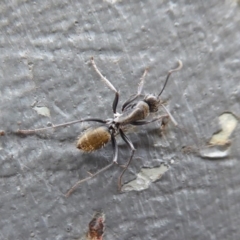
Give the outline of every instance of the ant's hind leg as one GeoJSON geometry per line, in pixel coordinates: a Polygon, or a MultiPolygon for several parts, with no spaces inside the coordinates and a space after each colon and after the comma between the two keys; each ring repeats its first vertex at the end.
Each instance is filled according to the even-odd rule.
{"type": "Polygon", "coordinates": [[[77,120],[61,124],[54,125],[49,127],[45,127],[36,129],[31,129],[23,130],[19,129],[17,132],[17,133],[22,134],[33,134],[40,131],[48,130],[53,129],[58,127],[62,127],[74,124],[81,122],[93,121],[102,123],[106,123],[106,121],[100,119],[91,118],[87,119],[77,120]]]}
{"type": "Polygon", "coordinates": [[[145,77],[148,71],[148,67],[147,70],[146,68],[140,80],[140,82],[138,86],[138,89],[137,94],[136,94],[131,97],[126,101],[124,103],[122,107],[122,111],[124,111],[125,108],[131,103],[139,96],[140,96],[142,91],[145,80],[145,77]]]}
{"type": "Polygon", "coordinates": [[[77,189],[80,184],[89,180],[103,172],[110,168],[110,167],[114,165],[114,162],[111,163],[105,167],[101,169],[95,173],[93,174],[89,172],[88,172],[90,176],[86,177],[87,178],[82,179],[74,184],[67,192],[65,195],[67,197],[68,197],[77,189]]]}
{"type": "Polygon", "coordinates": [[[109,88],[115,92],[115,96],[112,106],[113,111],[114,115],[116,113],[116,109],[118,104],[119,97],[119,93],[109,80],[105,77],[104,77],[96,65],[93,57],[91,58],[91,62],[92,64],[94,69],[101,78],[102,79],[104,83],[106,83],[109,88]]]}
{"type": "Polygon", "coordinates": [[[118,148],[115,137],[114,138],[114,133],[112,133],[111,136],[112,145],[114,152],[113,158],[112,162],[95,173],[93,174],[89,172],[87,172],[91,175],[81,180],[76,183],[69,189],[65,195],[67,197],[68,197],[77,189],[80,184],[89,180],[96,176],[105,171],[115,164],[117,164],[118,150],[118,148]]]}
{"type": "Polygon", "coordinates": [[[120,128],[119,131],[119,132],[122,138],[127,144],[130,147],[131,151],[131,155],[127,163],[124,168],[124,169],[120,175],[118,181],[118,188],[121,193],[122,185],[122,178],[125,172],[129,166],[131,162],[134,155],[136,149],[134,147],[133,143],[131,141],[124,133],[120,128]]]}

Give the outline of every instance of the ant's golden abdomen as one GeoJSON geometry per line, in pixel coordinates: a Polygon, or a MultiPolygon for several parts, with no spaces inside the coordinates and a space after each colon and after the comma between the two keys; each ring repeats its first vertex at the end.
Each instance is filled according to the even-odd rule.
{"type": "Polygon", "coordinates": [[[111,135],[107,127],[103,126],[99,127],[93,128],[90,128],[82,133],[79,138],[77,142],[77,148],[82,150],[86,152],[90,152],[98,149],[103,147],[104,145],[110,141],[111,137],[111,135]]]}

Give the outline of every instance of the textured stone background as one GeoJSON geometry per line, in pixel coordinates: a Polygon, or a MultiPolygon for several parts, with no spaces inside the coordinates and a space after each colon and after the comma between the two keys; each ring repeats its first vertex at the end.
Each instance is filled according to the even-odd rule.
{"type": "MultiPolygon", "coordinates": [[[[233,132],[231,150],[228,157],[214,160],[204,159],[195,154],[185,154],[182,150],[183,146],[201,147],[207,143],[214,132],[219,131],[218,118],[223,112],[231,112],[239,116],[240,76],[240,8],[238,1],[230,0],[186,1],[99,1],[22,1],[13,0],[0,2],[0,130],[6,130],[6,135],[0,137],[0,183],[1,187],[0,206],[0,239],[78,239],[84,235],[95,210],[102,210],[106,216],[106,240],[117,239],[153,239],[238,240],[240,235],[240,200],[239,127],[233,132]],[[117,193],[117,178],[121,170],[116,166],[81,186],[71,197],[65,198],[62,194],[79,179],[87,176],[86,170],[95,171],[106,165],[112,159],[112,150],[110,144],[100,151],[87,155],[78,151],[74,144],[77,137],[85,125],[79,124],[69,127],[23,138],[11,133],[19,128],[33,128],[45,126],[50,122],[59,123],[91,116],[105,119],[112,116],[111,106],[114,95],[101,81],[90,65],[88,59],[94,55],[97,64],[101,70],[121,92],[120,104],[129,96],[136,92],[136,86],[145,68],[150,67],[144,88],[144,93],[159,93],[168,70],[176,65],[177,60],[181,59],[184,65],[183,69],[172,76],[162,98],[167,101],[168,107],[179,124],[179,129],[170,124],[163,138],[160,136],[159,123],[135,129],[128,135],[132,140],[137,150],[132,164],[123,181],[132,180],[141,167],[159,166],[162,161],[169,164],[170,168],[159,181],[152,183],[148,189],[141,192],[117,193]],[[51,118],[39,115],[32,107],[43,106],[50,109],[51,118]]],[[[122,140],[117,139],[120,147],[119,162],[124,163],[129,155],[129,150],[122,140]]]]}

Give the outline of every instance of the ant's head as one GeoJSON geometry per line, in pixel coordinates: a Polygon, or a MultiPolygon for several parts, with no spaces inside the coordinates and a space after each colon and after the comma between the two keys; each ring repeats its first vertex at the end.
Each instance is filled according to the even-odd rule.
{"type": "Polygon", "coordinates": [[[160,102],[160,98],[157,97],[151,94],[152,95],[149,95],[145,96],[144,100],[148,105],[149,107],[149,111],[152,112],[157,112],[159,107],[160,102]]]}
{"type": "Polygon", "coordinates": [[[144,100],[149,106],[149,108],[150,112],[154,112],[158,111],[158,109],[160,102],[160,97],[164,90],[166,86],[170,76],[173,72],[180,70],[182,67],[183,66],[182,61],[179,60],[178,62],[179,66],[176,68],[169,71],[166,78],[164,85],[162,89],[156,98],[154,95],[147,95],[144,100]]]}

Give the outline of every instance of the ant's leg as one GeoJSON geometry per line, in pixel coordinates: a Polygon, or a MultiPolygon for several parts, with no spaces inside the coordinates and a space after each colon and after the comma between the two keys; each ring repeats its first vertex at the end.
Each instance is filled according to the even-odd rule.
{"type": "Polygon", "coordinates": [[[97,175],[105,171],[113,165],[114,165],[114,162],[111,163],[105,167],[101,169],[95,173],[93,174],[89,173],[90,175],[90,176],[83,179],[79,181],[70,188],[65,195],[67,197],[69,197],[76,189],[80,184],[87,181],[91,179],[97,175]]]}
{"type": "Polygon", "coordinates": [[[162,115],[164,116],[160,116],[156,118],[154,118],[148,121],[141,121],[131,122],[131,125],[144,125],[157,121],[161,119],[170,116],[168,115],[162,115]]]}
{"type": "Polygon", "coordinates": [[[145,69],[145,70],[142,77],[141,76],[140,82],[138,86],[138,89],[137,94],[131,97],[126,101],[125,102],[122,107],[122,111],[124,111],[125,108],[139,96],[140,96],[143,88],[145,77],[148,71],[148,69],[145,69]]]}
{"type": "Polygon", "coordinates": [[[115,164],[117,164],[118,151],[118,147],[116,143],[115,136],[114,138],[114,133],[111,134],[112,146],[114,150],[114,153],[112,162],[108,165],[101,169],[95,173],[93,174],[89,173],[90,175],[90,176],[83,179],[79,181],[70,188],[67,192],[65,196],[68,197],[73,193],[80,184],[87,181],[96,176],[105,171],[115,164]]]}
{"type": "Polygon", "coordinates": [[[164,132],[166,127],[168,124],[169,120],[169,116],[164,117],[162,118],[161,127],[160,127],[162,132],[164,132]]]}
{"type": "Polygon", "coordinates": [[[120,175],[118,181],[118,185],[119,191],[121,191],[122,185],[122,178],[125,172],[129,166],[131,162],[136,149],[135,149],[133,144],[130,140],[124,133],[120,128],[119,130],[120,134],[122,138],[127,144],[131,149],[131,155],[127,163],[127,164],[124,168],[124,169],[120,175]]]}
{"type": "Polygon", "coordinates": [[[22,134],[33,134],[39,131],[47,130],[59,127],[67,126],[73,124],[81,122],[93,121],[102,123],[106,123],[106,121],[100,119],[91,118],[87,119],[77,120],[61,124],[50,126],[52,127],[45,127],[37,129],[21,130],[20,128],[17,132],[17,133],[22,134]]]}
{"type": "Polygon", "coordinates": [[[164,109],[165,111],[168,115],[174,125],[177,126],[178,124],[172,115],[162,103],[161,105],[164,109]]]}
{"type": "Polygon", "coordinates": [[[118,154],[118,146],[116,142],[115,135],[114,137],[114,132],[111,133],[111,138],[112,146],[114,150],[113,160],[114,161],[112,162],[117,164],[118,154]]]}
{"type": "Polygon", "coordinates": [[[92,63],[94,69],[101,78],[107,85],[109,88],[115,92],[115,96],[112,106],[113,111],[114,115],[116,113],[116,109],[118,104],[119,97],[119,93],[109,80],[106,77],[105,78],[97,67],[94,61],[94,60],[93,56],[91,59],[91,63],[92,63]]]}

